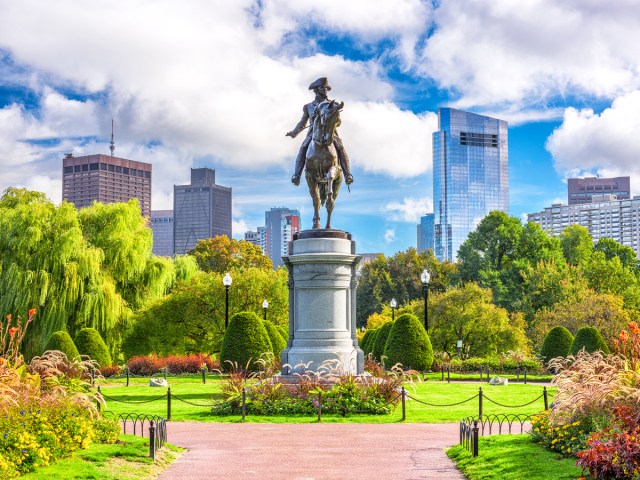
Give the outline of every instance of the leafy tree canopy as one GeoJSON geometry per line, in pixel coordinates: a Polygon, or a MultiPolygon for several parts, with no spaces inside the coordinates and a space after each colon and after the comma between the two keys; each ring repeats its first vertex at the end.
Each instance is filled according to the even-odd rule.
{"type": "Polygon", "coordinates": [[[270,270],[274,268],[271,260],[268,256],[264,255],[260,247],[249,242],[231,239],[225,235],[222,235],[199,241],[195,248],[188,253],[194,256],[200,268],[206,272],[214,272],[223,273],[232,270],[240,271],[249,268],[256,268],[270,270]]]}

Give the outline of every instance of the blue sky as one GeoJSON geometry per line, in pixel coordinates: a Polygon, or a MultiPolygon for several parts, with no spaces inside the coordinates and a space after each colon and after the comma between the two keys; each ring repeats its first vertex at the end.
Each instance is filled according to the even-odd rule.
{"type": "Polygon", "coordinates": [[[509,122],[510,214],[520,217],[566,198],[566,177],[582,175],[631,175],[634,195],[640,180],[640,4],[634,0],[603,2],[599,0],[429,0],[264,0],[222,1],[132,0],[128,2],[64,0],[53,2],[0,0],[0,191],[12,185],[43,191],[55,202],[61,201],[61,159],[66,154],[108,153],[111,119],[116,122],[116,156],[154,163],[153,209],[171,208],[173,185],[188,183],[190,167],[214,167],[219,184],[233,187],[233,227],[236,238],[264,223],[264,211],[277,205],[300,209],[304,228],[311,228],[311,202],[306,188],[289,184],[301,138],[284,137],[300,118],[302,105],[314,98],[307,85],[320,76],[329,77],[332,97],[345,102],[340,129],[356,180],[350,191],[340,190],[332,226],[352,232],[360,251],[391,254],[415,245],[418,217],[432,210],[431,134],[437,127],[437,107],[448,106],[500,118],[509,122]]]}

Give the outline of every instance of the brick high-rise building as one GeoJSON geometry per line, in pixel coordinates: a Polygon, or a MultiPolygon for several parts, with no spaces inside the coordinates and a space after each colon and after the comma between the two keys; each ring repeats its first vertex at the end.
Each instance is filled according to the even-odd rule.
{"type": "Polygon", "coordinates": [[[63,160],[63,200],[73,203],[78,209],[89,206],[95,201],[103,203],[111,203],[126,202],[133,198],[138,198],[143,216],[150,217],[151,211],[151,196],[152,164],[106,155],[98,154],[78,157],[68,154],[63,160]]]}
{"type": "Polygon", "coordinates": [[[586,204],[590,204],[594,195],[603,195],[611,194],[615,195],[618,200],[630,199],[630,177],[625,177],[603,178],[598,177],[572,178],[568,178],[568,205],[586,204]]]}

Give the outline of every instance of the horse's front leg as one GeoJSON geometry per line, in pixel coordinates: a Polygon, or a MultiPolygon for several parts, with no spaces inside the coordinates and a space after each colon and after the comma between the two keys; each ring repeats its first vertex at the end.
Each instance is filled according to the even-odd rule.
{"type": "Polygon", "coordinates": [[[318,188],[318,184],[307,178],[309,190],[311,196],[314,209],[313,224],[313,229],[317,229],[321,228],[320,225],[320,197],[318,188]]]}

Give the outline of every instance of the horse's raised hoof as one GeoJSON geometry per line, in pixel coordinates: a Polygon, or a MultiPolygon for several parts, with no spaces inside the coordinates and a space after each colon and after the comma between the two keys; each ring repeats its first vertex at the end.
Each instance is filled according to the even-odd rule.
{"type": "Polygon", "coordinates": [[[350,174],[348,174],[345,179],[345,183],[348,185],[352,184],[354,180],[353,176],[350,174]]]}
{"type": "Polygon", "coordinates": [[[291,179],[291,183],[292,183],[297,186],[299,186],[300,182],[300,176],[298,175],[293,175],[291,179]]]}

